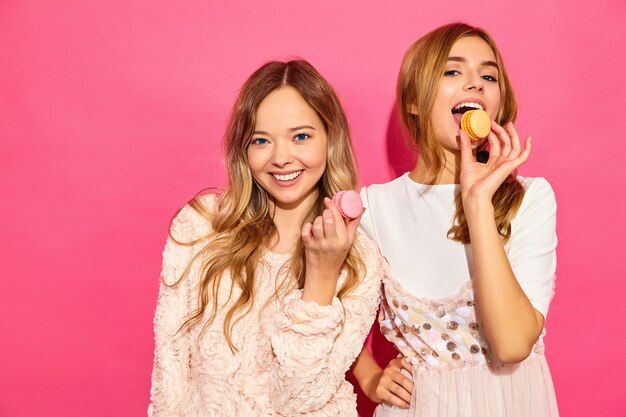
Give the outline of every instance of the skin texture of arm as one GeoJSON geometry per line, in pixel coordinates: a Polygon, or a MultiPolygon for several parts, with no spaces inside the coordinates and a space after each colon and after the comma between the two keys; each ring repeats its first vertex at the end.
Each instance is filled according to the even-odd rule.
{"type": "Polygon", "coordinates": [[[353,374],[359,385],[363,391],[372,402],[377,403],[382,402],[404,408],[408,408],[410,403],[413,386],[413,382],[401,373],[402,368],[411,374],[411,365],[403,358],[399,357],[391,360],[385,369],[381,369],[372,356],[367,347],[363,348],[352,369],[353,374]]]}
{"type": "Polygon", "coordinates": [[[494,220],[494,210],[491,200],[494,193],[507,176],[528,160],[531,148],[530,137],[526,141],[525,148],[522,152],[519,138],[512,124],[508,124],[505,129],[493,122],[492,131],[489,136],[490,152],[489,160],[484,164],[475,161],[471,152],[469,139],[463,131],[459,132],[461,148],[461,170],[460,177],[463,206],[469,227],[474,267],[474,285],[477,309],[485,334],[496,357],[503,363],[516,363],[522,361],[530,354],[532,347],[540,335],[544,324],[544,317],[534,308],[515,277],[504,248],[494,220]]]}

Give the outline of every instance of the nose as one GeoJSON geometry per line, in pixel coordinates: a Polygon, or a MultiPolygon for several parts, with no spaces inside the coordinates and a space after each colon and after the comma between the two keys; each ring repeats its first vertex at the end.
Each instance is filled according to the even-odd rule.
{"type": "Polygon", "coordinates": [[[274,147],[273,146],[272,164],[278,167],[283,167],[294,161],[293,160],[292,143],[288,140],[277,140],[274,147]]]}
{"type": "Polygon", "coordinates": [[[482,92],[484,89],[484,81],[476,71],[468,73],[466,82],[463,88],[467,91],[477,91],[482,92]]]}

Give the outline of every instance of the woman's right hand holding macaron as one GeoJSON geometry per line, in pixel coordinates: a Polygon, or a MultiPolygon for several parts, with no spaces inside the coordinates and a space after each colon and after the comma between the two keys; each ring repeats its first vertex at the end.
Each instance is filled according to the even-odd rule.
{"type": "Polygon", "coordinates": [[[305,282],[303,292],[303,300],[315,300],[320,305],[330,305],[335,294],[337,281],[346,256],[353,242],[363,209],[361,204],[361,210],[357,217],[344,219],[342,212],[334,201],[325,197],[324,202],[327,209],[311,223],[306,223],[303,227],[301,233],[305,248],[306,266],[305,282]]]}
{"type": "Polygon", "coordinates": [[[466,216],[471,214],[472,206],[476,204],[491,204],[491,200],[496,191],[511,173],[528,160],[531,150],[531,137],[526,138],[524,149],[522,150],[519,137],[512,123],[508,123],[504,128],[492,120],[491,125],[491,132],[487,135],[489,146],[489,157],[486,163],[478,162],[472,152],[470,139],[464,129],[459,131],[461,155],[460,178],[462,200],[466,216]]]}

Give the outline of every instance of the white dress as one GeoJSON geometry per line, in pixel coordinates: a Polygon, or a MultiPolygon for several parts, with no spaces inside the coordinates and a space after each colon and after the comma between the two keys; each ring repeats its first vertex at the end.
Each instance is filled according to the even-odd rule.
{"type": "MultiPolygon", "coordinates": [[[[474,308],[471,247],[451,240],[447,236],[455,212],[454,197],[459,191],[458,184],[429,186],[415,183],[406,174],[390,183],[363,188],[361,193],[367,210],[360,224],[378,244],[389,265],[389,272],[383,279],[383,301],[379,319],[381,331],[413,365],[414,390],[409,410],[383,405],[377,407],[376,416],[405,416],[438,417],[448,416],[523,417],[559,416],[550,373],[544,355],[543,333],[535,344],[529,357],[519,364],[509,365],[498,363],[491,353],[474,308]]],[[[515,276],[534,307],[545,316],[552,296],[556,263],[556,236],[555,231],[556,205],[551,186],[542,178],[520,178],[527,191],[519,211],[512,223],[512,235],[505,248],[515,276]]]]}

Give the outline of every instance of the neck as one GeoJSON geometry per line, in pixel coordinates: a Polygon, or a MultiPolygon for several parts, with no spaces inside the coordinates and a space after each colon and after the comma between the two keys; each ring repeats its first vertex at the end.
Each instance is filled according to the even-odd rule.
{"type": "Polygon", "coordinates": [[[415,166],[408,176],[414,181],[418,183],[425,184],[429,183],[436,184],[460,184],[460,158],[460,152],[457,151],[453,152],[442,148],[444,156],[444,165],[442,171],[438,173],[434,181],[431,180],[430,173],[433,165],[429,158],[426,157],[425,152],[419,151],[417,161],[415,166]]]}
{"type": "Polygon", "coordinates": [[[270,248],[273,251],[279,253],[287,253],[292,251],[301,233],[302,224],[306,216],[315,203],[318,197],[318,191],[315,190],[302,200],[296,204],[286,205],[277,204],[274,202],[270,202],[270,209],[273,213],[273,220],[277,231],[277,235],[272,241],[270,248]]]}

